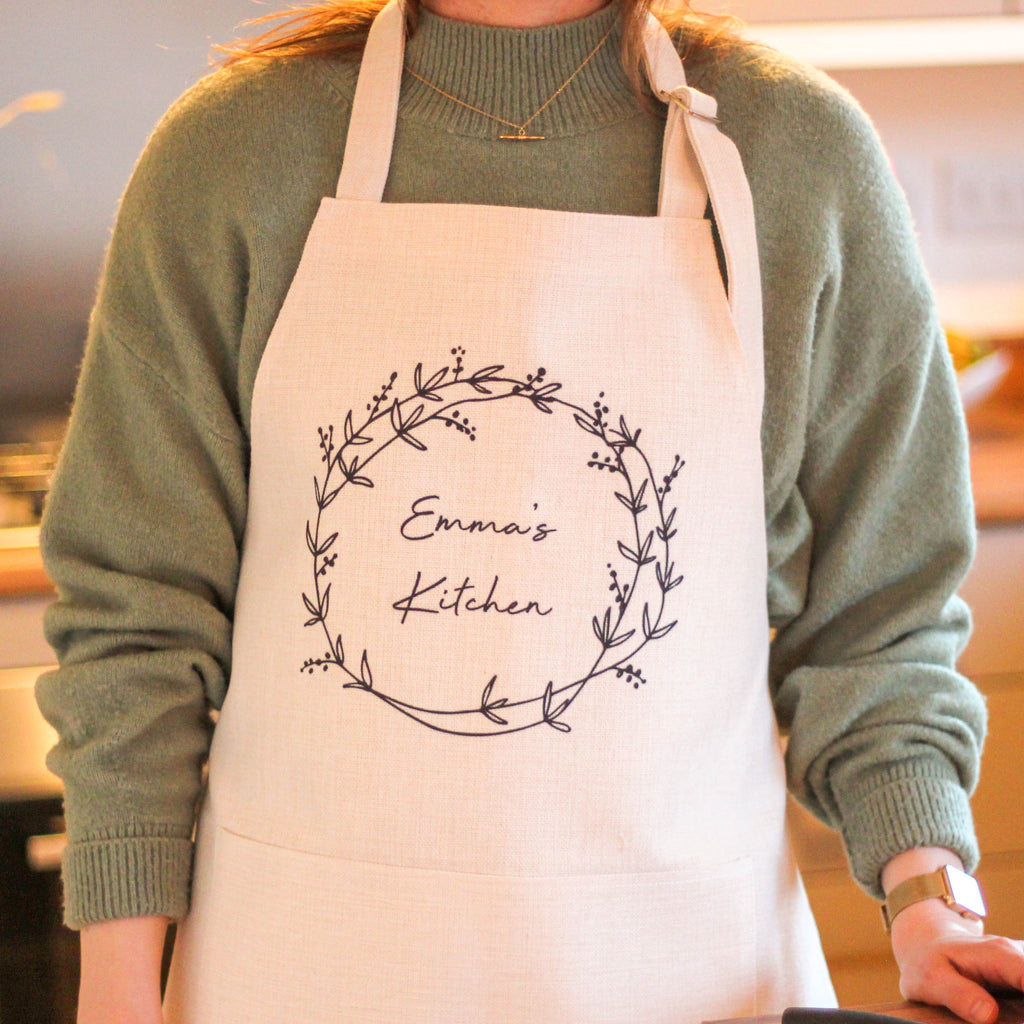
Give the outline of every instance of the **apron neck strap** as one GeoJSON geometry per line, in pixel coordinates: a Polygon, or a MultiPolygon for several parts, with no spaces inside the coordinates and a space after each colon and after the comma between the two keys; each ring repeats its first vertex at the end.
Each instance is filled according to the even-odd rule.
{"type": "Polygon", "coordinates": [[[669,108],[663,142],[658,211],[658,216],[702,218],[706,209],[708,193],[698,160],[683,125],[682,108],[671,100],[676,95],[687,95],[693,91],[688,88],[682,63],[677,51],[668,34],[654,16],[648,14],[644,40],[644,62],[648,81],[655,96],[667,103],[669,108]]]}
{"type": "Polygon", "coordinates": [[[404,62],[405,32],[404,6],[400,0],[388,0],[371,25],[361,62],[347,135],[343,161],[336,194],[338,199],[381,202],[390,166],[404,62]]]}

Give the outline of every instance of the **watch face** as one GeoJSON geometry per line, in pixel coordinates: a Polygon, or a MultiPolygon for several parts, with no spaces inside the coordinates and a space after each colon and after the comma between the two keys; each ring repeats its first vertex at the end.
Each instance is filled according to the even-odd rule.
{"type": "Polygon", "coordinates": [[[980,917],[985,917],[986,910],[979,884],[975,878],[952,866],[947,866],[945,872],[953,902],[964,909],[980,917]]]}

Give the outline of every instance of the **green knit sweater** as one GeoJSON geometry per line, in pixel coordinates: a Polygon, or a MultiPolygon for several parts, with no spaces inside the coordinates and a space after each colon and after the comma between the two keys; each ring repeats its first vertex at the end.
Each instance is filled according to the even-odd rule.
{"type": "MultiPolygon", "coordinates": [[[[157,129],[124,195],[101,286],[64,456],[49,500],[42,540],[46,564],[61,593],[46,623],[62,667],[38,683],[40,705],[61,736],[49,764],[64,779],[69,840],[65,876],[69,924],[151,913],[180,917],[187,908],[194,812],[212,725],[230,678],[232,612],[246,512],[251,398],[257,367],[321,197],[335,191],[357,70],[352,58],[308,57],[237,66],[211,75],[180,100],[157,129]]],[[[754,195],[764,288],[767,397],[763,425],[770,615],[776,630],[769,681],[781,726],[790,732],[787,760],[791,789],[820,818],[842,830],[856,879],[877,896],[881,866],[895,853],[916,845],[947,845],[973,866],[977,859],[967,795],[975,782],[985,714],[979,695],[952,667],[970,628],[967,612],[953,594],[970,560],[973,530],[964,433],[948,360],[904,204],[871,127],[849,98],[823,77],[765,50],[738,44],[690,64],[690,83],[718,98],[721,126],[741,151],[754,195]]],[[[617,30],[579,76],[532,125],[547,141],[527,144],[496,142],[501,126],[405,76],[386,201],[514,205],[644,216],[655,212],[664,107],[635,99],[619,64],[617,30]]],[[[406,54],[410,68],[454,96],[513,121],[523,121],[557,88],[617,19],[614,5],[578,22],[532,30],[480,27],[425,14],[406,54]]]]}

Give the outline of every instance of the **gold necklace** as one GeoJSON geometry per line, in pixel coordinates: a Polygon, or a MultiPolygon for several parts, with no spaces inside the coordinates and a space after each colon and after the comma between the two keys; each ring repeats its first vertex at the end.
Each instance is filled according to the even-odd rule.
{"type": "Polygon", "coordinates": [[[579,75],[608,39],[614,27],[613,24],[583,61],[552,95],[523,123],[516,123],[490,113],[470,104],[447,92],[418,74],[405,64],[405,70],[416,79],[450,101],[490,119],[515,129],[517,134],[499,134],[499,140],[531,141],[546,139],[544,135],[527,135],[527,128],[571,83],[579,75]]]}

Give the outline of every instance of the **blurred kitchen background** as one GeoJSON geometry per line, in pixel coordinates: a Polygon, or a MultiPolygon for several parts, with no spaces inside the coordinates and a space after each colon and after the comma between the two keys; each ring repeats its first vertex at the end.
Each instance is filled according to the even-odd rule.
{"type": "MultiPolygon", "coordinates": [[[[40,632],[42,611],[53,597],[38,558],[35,525],[68,410],[100,264],[119,195],[151,128],[173,99],[206,71],[210,42],[230,40],[238,23],[284,5],[238,0],[6,0],[0,29],[0,1024],[62,1024],[73,1020],[78,941],[59,927],[60,792],[41,760],[52,739],[34,709],[30,688],[40,668],[53,660],[40,632]]],[[[749,33],[827,69],[861,101],[877,125],[910,202],[968,402],[980,537],[979,557],[965,588],[978,624],[962,665],[988,695],[992,724],[983,780],[975,805],[985,857],[980,874],[992,904],[991,928],[1004,934],[1024,935],[1024,775],[1019,738],[1024,734],[1024,0],[709,0],[702,9],[738,13],[750,23],[749,33]]],[[[841,1000],[847,1006],[897,999],[896,977],[874,907],[847,879],[842,853],[832,834],[797,815],[800,856],[841,1000]]]]}

